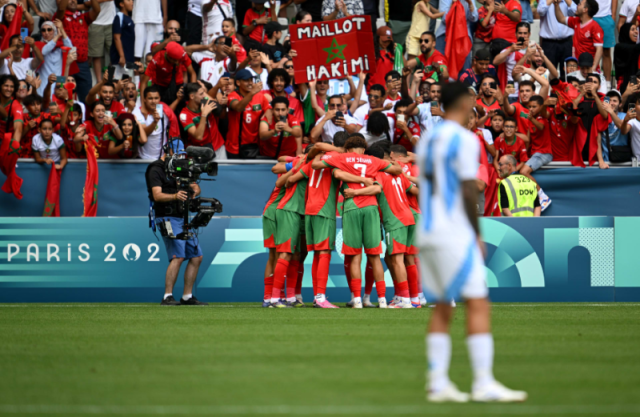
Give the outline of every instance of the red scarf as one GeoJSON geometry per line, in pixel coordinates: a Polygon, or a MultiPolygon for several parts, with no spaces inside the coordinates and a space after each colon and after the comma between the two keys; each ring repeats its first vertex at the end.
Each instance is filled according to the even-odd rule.
{"type": "Polygon", "coordinates": [[[552,91],[556,92],[557,96],[557,104],[555,107],[555,113],[560,115],[562,107],[569,108],[573,108],[573,101],[579,96],[579,92],[572,84],[560,81],[556,84],[551,86],[552,91]]]}
{"type": "Polygon", "coordinates": [[[458,80],[458,76],[464,65],[465,61],[471,50],[472,46],[471,40],[468,35],[466,13],[464,7],[459,0],[454,0],[452,5],[446,17],[446,42],[445,55],[449,64],[449,76],[458,80]]]}
{"type": "Polygon", "coordinates": [[[48,181],[43,214],[43,217],[60,217],[59,201],[60,191],[60,186],[61,170],[56,169],[55,164],[52,164],[48,181]]]}
{"type": "Polygon", "coordinates": [[[13,19],[6,31],[5,35],[0,44],[0,50],[4,51],[10,47],[10,40],[12,36],[16,35],[20,35],[21,28],[22,24],[23,10],[22,5],[18,2],[16,9],[13,19]]]}
{"type": "MultiPolygon", "coordinates": [[[[497,66],[497,73],[501,89],[504,94],[506,87],[508,79],[507,68],[506,62],[497,66]]],[[[521,51],[515,51],[515,59],[516,65],[524,55],[521,51]]],[[[531,66],[525,62],[524,67],[528,68],[531,66]]]]}
{"type": "MultiPolygon", "coordinates": [[[[598,150],[597,137],[598,133],[605,131],[612,121],[610,116],[608,115],[607,120],[599,114],[594,117],[591,125],[591,129],[589,139],[589,156],[588,165],[590,166],[597,162],[597,148],[598,150]]],[[[582,154],[582,151],[586,143],[587,137],[587,132],[581,118],[580,119],[574,136],[573,145],[570,150],[571,161],[572,165],[576,166],[585,167],[582,154]]]]}
{"type": "Polygon", "coordinates": [[[98,189],[98,168],[95,145],[91,136],[85,143],[85,147],[87,162],[87,172],[83,194],[83,202],[84,208],[83,213],[83,217],[97,217],[98,189]]]}
{"type": "Polygon", "coordinates": [[[4,133],[4,139],[0,147],[0,170],[7,178],[1,190],[9,194],[12,192],[17,199],[22,199],[23,196],[20,190],[23,181],[17,174],[15,170],[18,157],[19,159],[20,146],[20,142],[13,140],[13,133],[4,133]]]}
{"type": "MultiPolygon", "coordinates": [[[[62,39],[60,39],[56,42],[56,46],[61,49],[62,53],[62,68],[61,73],[64,73],[66,66],[67,61],[69,52],[71,48],[64,45],[64,43],[62,39]]],[[[35,42],[35,44],[41,51],[43,48],[46,44],[46,42],[38,41],[40,42],[35,42]]],[[[69,74],[74,74],[73,70],[72,72],[73,64],[70,70],[69,74]]]]}

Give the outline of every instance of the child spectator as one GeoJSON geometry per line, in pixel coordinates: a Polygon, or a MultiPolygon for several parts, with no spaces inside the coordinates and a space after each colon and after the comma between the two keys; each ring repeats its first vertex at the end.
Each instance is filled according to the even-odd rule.
{"type": "Polygon", "coordinates": [[[39,133],[34,136],[32,145],[35,161],[40,164],[46,163],[48,165],[54,164],[56,169],[61,170],[67,165],[67,154],[64,141],[61,137],[53,132],[54,128],[53,123],[50,119],[45,119],[40,122],[39,133]]]}
{"type": "Polygon", "coordinates": [[[116,6],[119,10],[114,19],[112,25],[113,41],[110,51],[110,57],[111,63],[116,69],[114,75],[114,79],[121,79],[125,71],[126,62],[133,63],[135,59],[134,49],[135,43],[135,25],[130,16],[133,9],[134,0],[115,0],[116,6]]]}
{"type": "Polygon", "coordinates": [[[511,155],[515,158],[517,163],[516,167],[516,171],[518,171],[523,167],[525,162],[528,161],[527,149],[524,141],[516,132],[517,123],[515,119],[508,116],[504,121],[503,130],[504,128],[504,135],[497,138],[494,143],[497,155],[493,162],[494,167],[498,173],[500,172],[499,165],[499,161],[502,156],[507,154],[511,155]]]}

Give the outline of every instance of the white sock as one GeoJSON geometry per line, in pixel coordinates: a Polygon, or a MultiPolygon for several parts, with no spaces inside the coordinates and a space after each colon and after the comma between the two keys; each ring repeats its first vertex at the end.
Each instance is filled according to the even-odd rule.
{"type": "Polygon", "coordinates": [[[467,342],[471,365],[474,376],[473,388],[474,390],[494,380],[492,371],[494,352],[494,343],[491,333],[485,333],[483,334],[474,334],[467,337],[467,342]]]}
{"type": "Polygon", "coordinates": [[[430,390],[436,392],[445,388],[449,382],[448,372],[451,356],[451,339],[449,333],[429,333],[426,338],[428,369],[428,382],[430,390]]]}
{"type": "Polygon", "coordinates": [[[364,303],[370,302],[370,296],[372,295],[364,293],[363,301],[366,302],[364,303]]]}
{"type": "Polygon", "coordinates": [[[183,295],[182,299],[186,301],[187,301],[192,298],[192,294],[190,293],[191,294],[183,295]]]}
{"type": "Polygon", "coordinates": [[[295,297],[298,299],[302,299],[302,295],[300,294],[295,294],[295,297]]]}
{"type": "Polygon", "coordinates": [[[412,303],[418,303],[420,302],[420,298],[418,297],[412,297],[411,300],[412,303]]]}
{"type": "Polygon", "coordinates": [[[411,299],[407,297],[401,297],[401,302],[405,304],[407,304],[411,303],[411,299]]]}
{"type": "Polygon", "coordinates": [[[172,293],[165,293],[163,300],[165,300],[169,297],[172,296],[172,293]]]}
{"type": "Polygon", "coordinates": [[[288,302],[294,302],[296,301],[296,297],[295,296],[293,297],[287,297],[286,300],[288,302]]]}
{"type": "Polygon", "coordinates": [[[281,300],[278,298],[271,298],[270,301],[272,303],[276,303],[281,300]]]}
{"type": "Polygon", "coordinates": [[[316,301],[319,302],[323,302],[327,299],[326,298],[325,294],[317,294],[315,297],[316,301]]]}
{"type": "Polygon", "coordinates": [[[548,197],[545,192],[544,192],[542,188],[541,187],[538,191],[538,196],[543,199],[548,197]]]}
{"type": "Polygon", "coordinates": [[[362,302],[362,298],[360,297],[354,297],[353,302],[354,300],[354,303],[362,302]]]}
{"type": "Polygon", "coordinates": [[[420,293],[419,294],[419,300],[422,301],[424,300],[425,302],[427,301],[426,298],[422,292],[420,293]]]}

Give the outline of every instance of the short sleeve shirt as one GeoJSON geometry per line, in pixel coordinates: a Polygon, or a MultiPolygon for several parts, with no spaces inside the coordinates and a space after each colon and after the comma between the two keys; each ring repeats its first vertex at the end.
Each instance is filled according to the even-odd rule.
{"type": "MultiPolygon", "coordinates": [[[[278,155],[275,154],[278,149],[278,144],[280,141],[280,133],[275,133],[273,136],[266,140],[260,139],[260,154],[268,157],[291,156],[296,156],[297,144],[295,137],[288,132],[282,131],[282,143],[278,155]]],[[[300,124],[296,118],[289,113],[287,116],[287,124],[291,127],[300,127],[300,124]]],[[[261,122],[268,125],[269,130],[274,130],[277,121],[274,115],[270,124],[268,121],[266,115],[261,118],[261,122]]]]}
{"type": "Polygon", "coordinates": [[[98,130],[92,121],[87,121],[80,126],[85,127],[86,133],[89,137],[89,140],[93,140],[97,153],[97,159],[119,159],[118,155],[109,155],[108,150],[109,145],[110,141],[106,134],[111,131],[112,127],[110,124],[104,124],[101,130],[98,130]]]}
{"type": "Polygon", "coordinates": [[[604,38],[603,30],[594,19],[591,20],[584,24],[581,25],[580,18],[574,16],[567,19],[567,26],[574,29],[573,44],[575,51],[575,56],[577,57],[586,52],[595,58],[596,48],[598,46],[603,46],[604,38]]]}
{"type": "MultiPolygon", "coordinates": [[[[504,39],[514,44],[517,41],[516,36],[516,27],[519,22],[515,22],[510,19],[504,13],[497,13],[496,18],[495,25],[492,32],[492,39],[504,39]]],[[[522,17],[522,8],[519,2],[515,0],[510,0],[504,4],[507,9],[512,12],[517,10],[522,17]]]]}
{"type": "Polygon", "coordinates": [[[60,153],[60,149],[64,148],[65,146],[63,139],[58,135],[54,133],[49,143],[46,143],[40,134],[35,135],[32,142],[32,147],[33,151],[39,152],[40,156],[45,159],[49,158],[53,160],[55,163],[59,163],[61,159],[60,153]]]}
{"type": "Polygon", "coordinates": [[[530,124],[531,128],[530,132],[531,142],[531,155],[537,153],[548,154],[552,154],[551,137],[551,133],[549,124],[549,120],[539,115],[535,118],[538,122],[543,124],[543,129],[539,129],[532,123],[530,124]]]}
{"type": "Polygon", "coordinates": [[[519,163],[528,161],[528,158],[526,146],[523,140],[517,137],[516,137],[514,142],[510,143],[507,143],[504,137],[499,137],[494,143],[495,148],[498,153],[498,160],[503,156],[509,154],[513,156],[516,160],[519,163]]]}
{"type": "MultiPolygon", "coordinates": [[[[173,71],[175,66],[166,60],[166,51],[162,50],[157,53],[149,64],[145,73],[151,80],[155,84],[164,87],[168,87],[171,83],[173,71]]],[[[187,71],[187,69],[192,63],[191,58],[185,53],[176,69],[176,84],[180,85],[184,84],[184,76],[187,71]]]]}
{"type": "MultiPolygon", "coordinates": [[[[271,20],[270,8],[269,10],[266,6],[264,9],[259,12],[252,8],[246,11],[245,17],[243,23],[243,27],[247,27],[250,26],[253,20],[257,20],[262,17],[266,15],[269,20],[271,20]]],[[[260,43],[264,43],[266,40],[266,36],[264,32],[264,25],[257,25],[249,35],[249,39],[250,38],[260,43]]]]}
{"type": "Polygon", "coordinates": [[[431,78],[435,72],[432,68],[430,71],[428,67],[432,67],[439,66],[440,72],[448,67],[448,61],[446,57],[438,51],[434,49],[429,57],[425,58],[423,54],[421,54],[416,58],[425,66],[425,78],[431,78]]]}
{"type": "Polygon", "coordinates": [[[230,62],[230,58],[226,58],[221,61],[216,61],[214,55],[207,53],[196,52],[192,54],[192,60],[200,66],[200,79],[208,82],[215,86],[224,73],[224,72],[229,71],[228,66],[230,62]]]}
{"type": "MultiPolygon", "coordinates": [[[[242,134],[241,141],[242,145],[259,143],[259,128],[260,120],[267,110],[271,108],[270,104],[264,93],[255,94],[242,112],[236,112],[229,107],[228,112],[229,128],[225,145],[227,152],[234,154],[239,154],[239,140],[240,134],[242,134]]],[[[229,106],[235,101],[241,101],[243,98],[237,90],[229,94],[228,100],[229,106]]]]}
{"type": "Polygon", "coordinates": [[[22,106],[21,104],[14,100],[12,100],[5,106],[5,110],[9,115],[8,119],[0,119],[0,133],[13,133],[14,129],[14,123],[17,121],[24,122],[24,118],[22,106]],[[9,119],[13,122],[7,126],[9,119]]]}
{"type": "Polygon", "coordinates": [[[201,146],[211,144],[214,150],[219,149],[224,144],[224,140],[219,131],[217,120],[214,114],[210,113],[207,119],[207,124],[201,141],[197,141],[188,131],[193,127],[197,129],[201,121],[201,111],[195,112],[186,107],[181,112],[179,118],[185,132],[187,132],[188,137],[187,146],[201,146]]]}

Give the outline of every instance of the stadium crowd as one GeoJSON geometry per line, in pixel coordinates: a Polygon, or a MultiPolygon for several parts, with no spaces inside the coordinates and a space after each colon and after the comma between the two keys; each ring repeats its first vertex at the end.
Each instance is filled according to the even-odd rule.
{"type": "MultiPolygon", "coordinates": [[[[595,164],[605,170],[611,162],[624,162],[640,155],[640,115],[635,111],[640,89],[638,80],[640,4],[635,0],[626,0],[617,14],[617,0],[544,0],[532,6],[529,1],[415,0],[188,0],[0,0],[0,111],[2,140],[0,166],[4,175],[11,176],[18,156],[63,169],[69,158],[85,158],[89,141],[96,159],[159,159],[168,140],[180,137],[185,144],[212,147],[218,160],[293,157],[303,154],[314,143],[332,143],[337,132],[360,133],[369,146],[382,141],[386,148],[400,144],[409,154],[443,118],[439,101],[442,84],[457,79],[467,84],[476,107],[467,127],[481,140],[483,169],[478,175],[484,189],[484,215],[500,214],[497,189],[502,155],[515,157],[515,170],[534,181],[535,171],[553,161],[568,161],[577,167],[595,164]],[[369,15],[374,26],[376,71],[345,78],[296,83],[294,68],[295,53],[284,24],[326,21],[359,14],[369,15]],[[449,33],[466,33],[462,43],[472,45],[461,69],[453,71],[450,62],[458,49],[446,44],[449,33]],[[540,20],[540,41],[532,40],[531,21],[540,20]],[[450,19],[449,11],[461,4],[465,19],[450,19]]],[[[542,211],[552,200],[539,189],[542,211]]]]}

